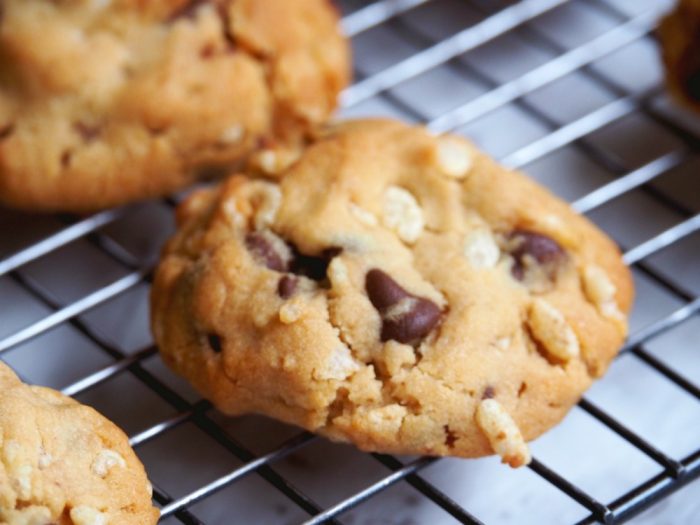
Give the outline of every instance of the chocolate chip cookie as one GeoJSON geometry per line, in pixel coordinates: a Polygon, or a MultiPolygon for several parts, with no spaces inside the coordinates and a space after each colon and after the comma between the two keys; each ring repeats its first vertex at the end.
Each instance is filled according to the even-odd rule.
{"type": "Polygon", "coordinates": [[[700,111],[700,0],[680,0],[674,10],[662,20],[658,30],[659,39],[661,43],[663,60],[666,68],[666,79],[668,88],[675,97],[697,111],[700,111]]]}
{"type": "Polygon", "coordinates": [[[151,488],[142,465],[130,447],[126,436],[112,423],[95,411],[53,390],[23,384],[7,366],[0,362],[0,523],[11,525],[53,524],[90,525],[148,525],[157,523],[159,512],[151,505],[151,488]]]}
{"type": "Polygon", "coordinates": [[[269,144],[296,143],[316,123],[324,121],[334,108],[339,91],[347,84],[349,67],[348,45],[339,31],[338,14],[328,0],[62,0],[5,0],[0,19],[0,203],[30,210],[87,211],[172,192],[197,179],[224,173],[262,142],[269,144]]]}
{"type": "Polygon", "coordinates": [[[525,176],[499,166],[464,139],[454,136],[434,136],[424,129],[389,121],[356,121],[329,128],[274,180],[235,175],[217,188],[197,192],[178,209],[179,230],[164,250],[152,291],[152,328],[164,360],[227,414],[259,412],[371,451],[474,457],[496,452],[513,467],[530,461],[526,443],[559,421],[594,379],[602,375],[624,339],[633,292],[631,278],[614,243],[585,218],[525,176]]]}

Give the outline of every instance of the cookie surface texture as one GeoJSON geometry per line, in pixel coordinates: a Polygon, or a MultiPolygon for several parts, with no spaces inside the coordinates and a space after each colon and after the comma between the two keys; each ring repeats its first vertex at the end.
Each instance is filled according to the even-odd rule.
{"type": "Polygon", "coordinates": [[[346,39],[340,33],[337,12],[328,0],[64,0],[4,0],[0,20],[0,203],[30,210],[88,211],[170,193],[202,177],[210,177],[229,170],[261,142],[294,143],[302,139],[313,125],[325,120],[335,107],[338,93],[348,83],[349,55],[346,39]]]}
{"type": "Polygon", "coordinates": [[[275,182],[235,175],[218,188],[196,192],[178,209],[179,231],[164,249],[152,292],[152,327],[164,360],[227,414],[259,412],[371,451],[474,457],[497,452],[513,466],[529,461],[526,443],[559,421],[596,377],[602,375],[626,336],[626,317],[633,295],[630,274],[612,241],[563,202],[521,174],[503,169],[463,138],[431,135],[423,129],[380,120],[349,122],[328,130],[275,182]]]}
{"type": "Polygon", "coordinates": [[[148,525],[157,523],[159,513],[151,504],[151,488],[142,465],[130,447],[126,435],[111,422],[94,410],[50,389],[23,384],[8,367],[0,362],[0,523],[11,525],[41,524],[74,525],[148,525]]]}

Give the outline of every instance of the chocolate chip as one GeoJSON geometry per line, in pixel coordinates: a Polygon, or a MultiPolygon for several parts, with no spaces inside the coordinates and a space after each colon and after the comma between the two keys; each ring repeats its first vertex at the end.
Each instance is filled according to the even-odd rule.
{"type": "Polygon", "coordinates": [[[365,287],[370,301],[379,312],[382,318],[381,341],[395,340],[402,343],[412,343],[423,338],[439,323],[442,313],[439,307],[430,300],[410,294],[388,275],[379,269],[371,269],[366,276],[365,287]]]}
{"type": "Polygon", "coordinates": [[[338,248],[329,248],[322,251],[320,255],[307,255],[303,254],[293,247],[293,257],[290,266],[290,271],[295,274],[304,276],[319,282],[327,278],[327,269],[332,259],[341,253],[342,249],[338,248]]]}
{"type": "Polygon", "coordinates": [[[512,274],[515,278],[521,281],[526,280],[528,272],[538,265],[551,280],[554,276],[558,266],[565,260],[566,254],[559,244],[551,238],[542,234],[526,230],[515,230],[509,235],[506,249],[514,259],[512,274]]]}
{"type": "Polygon", "coordinates": [[[370,300],[375,308],[381,311],[397,303],[402,299],[411,296],[399,284],[381,270],[373,269],[366,274],[366,289],[370,300]]]}
{"type": "Polygon", "coordinates": [[[283,275],[280,279],[278,283],[277,291],[279,296],[283,299],[287,299],[292,296],[295,292],[298,284],[298,279],[294,277],[287,275],[283,275]]]}
{"type": "MultiPolygon", "coordinates": [[[[413,298],[405,300],[405,305],[400,302],[396,306],[398,313],[384,318],[383,323],[381,337],[382,341],[395,340],[402,343],[411,343],[426,336],[440,320],[441,314],[439,307],[429,300],[422,298],[413,298]]],[[[391,308],[387,311],[391,312],[391,308]]]]}
{"type": "Polygon", "coordinates": [[[288,258],[281,251],[279,244],[285,242],[280,239],[275,239],[274,234],[261,232],[252,232],[247,235],[245,239],[246,247],[257,260],[268,268],[275,271],[284,272],[288,271],[288,258]]]}
{"type": "Polygon", "coordinates": [[[100,128],[97,126],[91,126],[82,122],[77,122],[73,124],[75,130],[82,138],[87,143],[91,142],[97,138],[100,134],[100,128]]]}
{"type": "Polygon", "coordinates": [[[221,339],[218,335],[214,334],[207,334],[207,340],[210,347],[215,353],[221,353],[222,349],[222,344],[221,339]]]}
{"type": "Polygon", "coordinates": [[[487,386],[484,390],[483,394],[482,395],[482,399],[490,399],[494,398],[496,393],[494,387],[490,386],[487,386]]]}
{"type": "Polygon", "coordinates": [[[443,428],[445,433],[445,444],[448,448],[452,448],[457,440],[457,436],[455,432],[451,430],[449,426],[444,424],[443,428]]]}

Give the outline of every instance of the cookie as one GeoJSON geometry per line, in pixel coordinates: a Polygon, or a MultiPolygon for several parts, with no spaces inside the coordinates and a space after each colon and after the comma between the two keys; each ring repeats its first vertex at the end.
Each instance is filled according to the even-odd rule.
{"type": "Polygon", "coordinates": [[[311,126],[326,119],[335,107],[338,92],[347,84],[349,73],[348,44],[339,31],[338,15],[329,0],[78,0],[4,0],[0,20],[0,203],[30,210],[88,211],[173,192],[198,178],[224,174],[261,143],[294,143],[304,138],[311,126]]]}
{"type": "Polygon", "coordinates": [[[679,100],[695,110],[700,112],[700,0],[680,0],[677,4],[675,9],[662,20],[658,29],[658,34],[662,50],[662,56],[666,71],[666,79],[667,85],[672,94],[679,100]]]}
{"type": "Polygon", "coordinates": [[[124,433],[99,413],[51,389],[23,384],[8,367],[0,362],[0,523],[10,525],[54,524],[69,525],[149,525],[158,522],[159,512],[151,504],[151,488],[142,465],[130,447],[124,433]]]}
{"type": "Polygon", "coordinates": [[[277,179],[263,180],[236,174],[217,188],[195,192],[178,210],[179,230],[164,249],[152,291],[152,328],[164,360],[226,414],[262,413],[370,451],[475,457],[496,452],[513,467],[530,461],[526,443],[560,421],[594,379],[602,375],[624,339],[633,292],[630,274],[615,244],[585,218],[525,176],[499,166],[464,139],[454,136],[432,136],[426,129],[380,120],[343,123],[321,135],[277,179]]]}

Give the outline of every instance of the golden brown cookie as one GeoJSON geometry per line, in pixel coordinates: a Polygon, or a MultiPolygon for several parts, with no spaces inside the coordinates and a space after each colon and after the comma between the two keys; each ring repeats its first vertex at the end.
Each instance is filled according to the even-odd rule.
{"type": "Polygon", "coordinates": [[[614,243],[585,218],[525,176],[499,166],[462,137],[430,135],[425,129],[390,121],[356,121],[329,129],[273,182],[236,174],[217,188],[197,192],[178,209],[179,230],[164,250],[152,291],[152,328],[164,360],[227,414],[259,412],[371,451],[473,457],[496,452],[513,467],[530,461],[526,443],[559,421],[594,379],[602,375],[624,339],[633,292],[631,278],[614,243]]]}
{"type": "Polygon", "coordinates": [[[334,109],[338,93],[348,82],[349,60],[347,43],[339,31],[338,14],[328,0],[62,0],[5,0],[0,19],[0,203],[30,210],[87,211],[172,192],[203,176],[225,172],[260,143],[298,142],[313,124],[324,121],[334,109]]]}
{"type": "Polygon", "coordinates": [[[151,488],[142,465],[130,447],[123,432],[96,411],[50,389],[23,384],[7,366],[0,362],[0,523],[11,525],[148,525],[157,523],[159,512],[151,504],[151,488]]]}
{"type": "Polygon", "coordinates": [[[700,0],[680,0],[675,9],[663,19],[659,26],[658,33],[662,48],[662,55],[666,70],[666,79],[668,88],[675,97],[697,111],[700,111],[700,0]]]}

